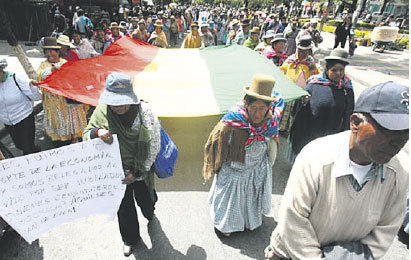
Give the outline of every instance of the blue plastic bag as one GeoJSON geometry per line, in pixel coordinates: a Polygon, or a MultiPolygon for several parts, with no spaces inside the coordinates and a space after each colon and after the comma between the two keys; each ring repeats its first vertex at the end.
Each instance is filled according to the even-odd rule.
{"type": "Polygon", "coordinates": [[[161,147],[159,152],[154,163],[155,172],[159,178],[167,178],[173,176],[174,168],[177,160],[178,154],[178,150],[176,146],[162,127],[161,127],[161,147]]]}

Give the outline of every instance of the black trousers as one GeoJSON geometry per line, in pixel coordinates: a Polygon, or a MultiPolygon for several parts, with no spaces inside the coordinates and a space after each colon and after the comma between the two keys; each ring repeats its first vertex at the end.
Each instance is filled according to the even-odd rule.
{"type": "Polygon", "coordinates": [[[35,145],[35,129],[34,112],[27,117],[15,125],[5,125],[6,128],[10,135],[12,140],[17,148],[23,151],[24,155],[40,151],[35,145]]]}
{"type": "Polygon", "coordinates": [[[148,220],[152,220],[154,213],[154,207],[155,201],[152,201],[150,194],[146,185],[144,181],[137,181],[133,183],[126,186],[126,190],[118,211],[117,216],[118,214],[119,227],[123,242],[128,245],[135,245],[140,239],[140,234],[138,218],[134,200],[135,199],[142,212],[143,216],[148,220]]]}
{"type": "Polygon", "coordinates": [[[341,48],[345,48],[345,44],[346,44],[347,37],[337,37],[336,36],[335,41],[334,49],[338,47],[339,43],[341,43],[341,48]]]}

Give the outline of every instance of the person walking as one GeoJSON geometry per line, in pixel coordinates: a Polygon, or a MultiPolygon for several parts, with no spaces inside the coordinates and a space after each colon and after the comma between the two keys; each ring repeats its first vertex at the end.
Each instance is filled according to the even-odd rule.
{"type": "Polygon", "coordinates": [[[335,38],[335,43],[333,49],[337,48],[339,44],[341,44],[341,48],[345,48],[347,37],[350,37],[350,33],[352,26],[351,17],[349,16],[347,16],[342,23],[339,23],[336,28],[334,32],[335,38]]]}
{"type": "Polygon", "coordinates": [[[86,128],[83,136],[84,140],[99,138],[110,145],[113,141],[113,135],[116,134],[119,142],[121,159],[125,177],[122,181],[123,184],[127,185],[126,190],[117,214],[120,232],[124,244],[123,249],[123,253],[126,257],[130,256],[137,242],[141,240],[140,233],[140,229],[136,210],[135,201],[140,208],[143,215],[147,220],[152,221],[154,217],[154,207],[157,197],[154,187],[154,172],[153,164],[160,149],[161,140],[160,135],[160,125],[159,121],[148,104],[140,101],[134,93],[131,79],[127,75],[120,73],[112,73],[107,77],[106,88],[99,98],[99,104],[94,111],[86,128]]]}
{"type": "Polygon", "coordinates": [[[278,223],[272,234],[270,244],[265,251],[265,258],[271,259],[381,259],[388,250],[404,220],[407,206],[407,192],[409,184],[409,156],[401,150],[409,140],[409,87],[400,85],[394,82],[386,82],[368,88],[362,92],[357,101],[350,119],[350,130],[316,139],[305,146],[297,157],[290,174],[278,215],[278,223]]]}
{"type": "Polygon", "coordinates": [[[305,89],[310,93],[310,98],[307,103],[303,105],[296,115],[295,120],[291,128],[288,145],[286,151],[290,164],[294,163],[295,158],[304,146],[314,139],[328,135],[338,133],[349,129],[349,118],[353,112],[354,104],[354,94],[352,82],[349,77],[345,74],[345,67],[349,64],[348,57],[348,53],[342,49],[334,49],[329,56],[325,57],[325,70],[323,73],[311,76],[308,80],[305,89]]]}
{"type": "Polygon", "coordinates": [[[208,200],[211,207],[210,212],[217,234],[227,236],[234,232],[242,231],[246,229],[253,230],[262,225],[262,215],[269,213],[271,209],[272,175],[272,166],[274,162],[269,160],[269,144],[277,146],[277,141],[271,142],[273,138],[278,141],[278,124],[283,110],[284,102],[280,95],[273,90],[275,80],[270,76],[256,73],[251,85],[244,88],[245,94],[243,102],[230,110],[215,127],[210,134],[205,147],[204,157],[203,176],[206,180],[214,176],[213,183],[210,190],[208,200]]]}

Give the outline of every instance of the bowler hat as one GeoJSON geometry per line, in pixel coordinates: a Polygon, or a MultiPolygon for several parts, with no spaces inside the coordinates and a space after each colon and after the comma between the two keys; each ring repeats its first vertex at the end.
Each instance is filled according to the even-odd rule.
{"type": "Polygon", "coordinates": [[[245,19],[241,22],[241,26],[246,27],[244,26],[249,26],[250,24],[250,20],[249,19],[245,19]]]}
{"type": "Polygon", "coordinates": [[[343,49],[333,49],[329,56],[327,56],[323,59],[327,61],[330,60],[336,60],[341,61],[347,65],[348,63],[349,65],[348,56],[348,52],[343,49]]]}
{"type": "Polygon", "coordinates": [[[55,37],[44,37],[44,45],[41,47],[44,49],[61,49],[61,45],[60,47],[57,43],[57,41],[55,37]]]}
{"type": "Polygon", "coordinates": [[[272,38],[271,43],[275,43],[281,41],[287,42],[285,41],[288,41],[284,38],[282,33],[277,33],[276,35],[275,33],[273,40],[272,38]]]}
{"type": "Polygon", "coordinates": [[[253,80],[251,86],[247,86],[243,88],[246,94],[255,98],[260,99],[267,101],[274,101],[274,97],[271,96],[272,90],[274,87],[275,83],[275,79],[271,76],[263,74],[255,74],[253,78],[253,80]]]}
{"type": "Polygon", "coordinates": [[[158,27],[162,27],[163,25],[161,21],[159,20],[157,20],[154,25],[154,26],[158,27]]]}
{"type": "Polygon", "coordinates": [[[111,22],[110,27],[110,29],[116,29],[114,28],[120,29],[120,27],[117,22],[111,22]]]}
{"type": "Polygon", "coordinates": [[[305,50],[307,49],[311,49],[313,48],[312,39],[310,35],[303,35],[299,41],[298,40],[297,47],[299,49],[305,50]]]}

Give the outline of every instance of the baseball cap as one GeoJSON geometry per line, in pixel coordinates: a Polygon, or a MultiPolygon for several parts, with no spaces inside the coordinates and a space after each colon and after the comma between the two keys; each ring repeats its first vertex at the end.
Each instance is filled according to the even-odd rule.
{"type": "Polygon", "coordinates": [[[409,129],[409,87],[390,81],[367,88],[361,93],[355,105],[354,112],[360,112],[369,113],[374,120],[383,127],[390,130],[404,130],[409,129]]]}

